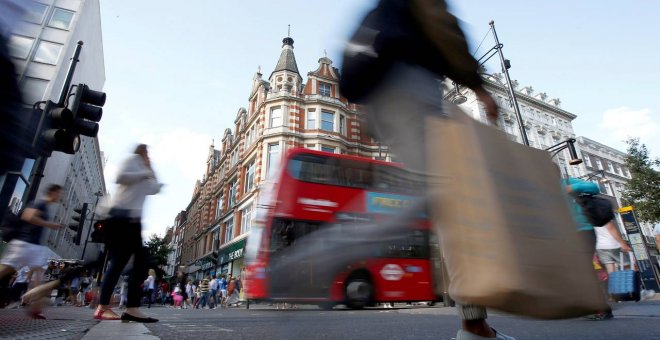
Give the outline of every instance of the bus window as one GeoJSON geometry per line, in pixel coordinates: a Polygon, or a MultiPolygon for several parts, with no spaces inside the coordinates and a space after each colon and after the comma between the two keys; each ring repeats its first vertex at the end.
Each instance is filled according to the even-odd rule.
{"type": "Polygon", "coordinates": [[[413,258],[424,259],[429,257],[428,232],[419,230],[416,230],[411,233],[400,238],[389,242],[382,247],[379,257],[400,258],[413,258]]]}
{"type": "Polygon", "coordinates": [[[271,252],[277,252],[289,247],[294,246],[297,240],[311,233],[320,229],[321,224],[319,223],[303,221],[297,221],[278,219],[273,222],[273,225],[271,231],[271,237],[270,248],[271,252]]]}
{"type": "Polygon", "coordinates": [[[289,174],[300,181],[322,184],[333,185],[339,185],[338,178],[339,166],[336,159],[317,155],[300,155],[290,161],[288,165],[289,174]]]}
{"type": "Polygon", "coordinates": [[[375,164],[319,155],[302,154],[296,156],[289,161],[288,168],[289,174],[297,180],[314,183],[347,187],[368,190],[377,190],[385,192],[408,194],[417,194],[423,190],[425,184],[423,176],[410,172],[403,168],[392,165],[375,164]]]}

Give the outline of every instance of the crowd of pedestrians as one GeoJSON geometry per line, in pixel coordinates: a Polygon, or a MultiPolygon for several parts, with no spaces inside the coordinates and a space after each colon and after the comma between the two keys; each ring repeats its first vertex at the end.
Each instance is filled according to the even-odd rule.
{"type": "MultiPolygon", "coordinates": [[[[240,305],[240,293],[242,289],[242,284],[240,278],[234,277],[230,274],[214,275],[209,275],[199,280],[187,279],[181,271],[177,278],[177,284],[173,287],[169,293],[172,299],[163,299],[163,304],[168,304],[175,308],[184,309],[211,309],[235,307],[240,305]]],[[[161,289],[160,295],[166,296],[167,289],[161,289]]]]}

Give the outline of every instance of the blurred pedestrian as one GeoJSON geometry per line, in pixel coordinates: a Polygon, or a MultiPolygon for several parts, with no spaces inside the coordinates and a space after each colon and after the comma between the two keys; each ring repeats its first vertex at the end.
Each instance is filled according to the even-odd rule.
{"type": "MultiPolygon", "coordinates": [[[[23,212],[20,217],[19,225],[15,226],[17,230],[14,238],[8,243],[6,252],[0,262],[0,279],[27,265],[30,269],[30,276],[35,282],[39,282],[41,278],[42,267],[47,263],[46,252],[44,247],[40,245],[43,228],[58,229],[62,227],[61,225],[50,221],[49,205],[50,205],[60,200],[62,192],[62,186],[55,184],[51,184],[47,189],[45,197],[39,201],[31,203],[23,212]]],[[[44,318],[41,312],[41,307],[35,304],[31,311],[31,316],[35,318],[44,318]]]]}
{"type": "MultiPolygon", "coordinates": [[[[593,225],[589,221],[585,215],[583,209],[575,199],[581,195],[596,195],[601,192],[597,184],[577,178],[570,177],[562,180],[565,190],[570,196],[571,199],[569,201],[572,214],[576,222],[578,227],[577,231],[579,236],[588,247],[590,257],[596,254],[596,236],[593,225]]],[[[606,310],[586,317],[587,319],[596,321],[607,320],[614,317],[610,307],[606,310]]]]}
{"type": "MultiPolygon", "coordinates": [[[[624,269],[634,270],[634,263],[630,263],[628,254],[624,256],[623,253],[631,253],[632,249],[622,237],[613,219],[603,227],[593,227],[597,238],[596,245],[596,253],[600,262],[605,268],[608,274],[617,270],[617,266],[623,256],[624,266],[624,269]]],[[[646,300],[651,299],[657,293],[653,290],[640,289],[640,300],[646,300]]]]}
{"type": "Polygon", "coordinates": [[[195,293],[194,288],[192,282],[192,280],[188,280],[185,286],[186,298],[184,305],[184,310],[187,306],[191,309],[195,308],[194,307],[194,303],[193,305],[195,293]]]}
{"type": "Polygon", "coordinates": [[[237,306],[239,301],[239,291],[237,286],[237,282],[235,278],[231,277],[228,286],[228,298],[226,302],[226,306],[229,307],[233,306],[237,306]]]}
{"type": "Polygon", "coordinates": [[[182,304],[184,300],[182,293],[182,292],[179,286],[176,286],[172,292],[171,294],[173,299],[173,304],[174,308],[179,308],[179,309],[183,308],[182,304]]]}
{"type": "Polygon", "coordinates": [[[18,270],[13,280],[10,284],[11,290],[11,299],[12,305],[16,306],[20,305],[21,297],[27,290],[30,282],[30,275],[31,271],[29,266],[24,266],[18,270]]]}
{"type": "Polygon", "coordinates": [[[216,309],[218,305],[218,301],[219,281],[216,275],[212,275],[209,284],[209,304],[210,308],[215,309],[216,309]]]}
{"type": "MultiPolygon", "coordinates": [[[[455,82],[472,90],[484,107],[488,121],[495,122],[498,117],[498,109],[495,102],[483,86],[483,81],[478,73],[479,64],[469,53],[467,43],[455,17],[448,12],[446,3],[442,0],[381,0],[375,9],[368,13],[348,44],[344,53],[341,83],[342,93],[350,102],[367,104],[367,124],[377,140],[389,145],[408,168],[416,173],[426,173],[425,149],[426,151],[425,121],[427,117],[448,117],[443,109],[442,94],[439,80],[447,76],[455,82]]],[[[465,340],[489,338],[514,339],[496,331],[486,322],[487,313],[484,307],[457,304],[457,310],[462,322],[462,329],[458,331],[457,340],[465,340]]]]}
{"type": "Polygon", "coordinates": [[[128,276],[123,276],[121,277],[120,290],[120,299],[119,308],[126,308],[128,295],[128,276]]]}
{"type": "Polygon", "coordinates": [[[202,296],[200,286],[200,282],[196,282],[198,283],[194,285],[193,284],[194,296],[193,308],[196,309],[198,308],[201,297],[202,296]]]}
{"type": "Polygon", "coordinates": [[[154,269],[149,269],[148,274],[149,274],[147,278],[144,282],[144,289],[145,295],[147,299],[148,308],[150,308],[153,300],[155,287],[156,285],[155,280],[156,282],[156,273],[154,269]]]}
{"type": "Polygon", "coordinates": [[[209,284],[211,276],[209,275],[205,278],[203,278],[200,282],[199,286],[200,290],[200,300],[198,304],[199,308],[204,309],[206,306],[208,302],[209,296],[209,284]]]}
{"type": "Polygon", "coordinates": [[[105,320],[118,320],[151,323],[159,320],[146,316],[139,308],[141,295],[140,286],[147,274],[147,253],[143,247],[141,219],[143,206],[147,195],[153,195],[158,193],[162,186],[157,180],[148,155],[147,145],[141,144],[136,147],[133,155],[124,161],[119,170],[116,181],[118,186],[107,214],[109,218],[105,221],[104,228],[110,263],[102,281],[99,305],[94,314],[94,319],[105,320]],[[109,304],[113,289],[126,265],[133,256],[133,269],[128,281],[127,306],[121,317],[109,308],[109,304]]]}
{"type": "Polygon", "coordinates": [[[221,295],[220,299],[220,303],[224,308],[228,296],[227,292],[228,284],[225,274],[222,274],[219,283],[220,295],[221,295]]]}
{"type": "MultiPolygon", "coordinates": [[[[0,179],[9,171],[21,171],[25,157],[25,153],[31,141],[26,130],[28,114],[23,111],[21,96],[17,80],[17,71],[9,53],[9,42],[10,32],[19,25],[23,17],[27,12],[28,1],[20,0],[2,0],[0,4],[0,130],[0,179]]],[[[4,207],[0,214],[0,221],[4,212],[4,207]]],[[[0,180],[0,188],[4,181],[0,180]]]]}
{"type": "Polygon", "coordinates": [[[188,293],[186,287],[186,278],[183,267],[180,267],[178,273],[177,271],[176,285],[179,289],[180,293],[182,297],[182,308],[185,308],[185,303],[188,299],[188,293]]]}

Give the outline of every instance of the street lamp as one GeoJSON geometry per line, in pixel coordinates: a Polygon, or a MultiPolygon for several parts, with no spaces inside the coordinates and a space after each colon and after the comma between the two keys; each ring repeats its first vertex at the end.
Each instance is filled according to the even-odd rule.
{"type": "Polygon", "coordinates": [[[453,82],[451,83],[454,85],[454,89],[455,93],[452,97],[452,98],[451,102],[456,105],[459,105],[464,103],[467,101],[467,97],[461,93],[457,83],[453,82]]]}
{"type": "MultiPolygon", "coordinates": [[[[477,61],[481,67],[483,65],[496,54],[498,54],[500,58],[500,63],[502,68],[502,72],[506,78],[507,88],[507,93],[511,101],[516,117],[522,140],[524,145],[530,146],[530,144],[524,126],[522,117],[511,80],[508,71],[511,66],[510,60],[504,58],[502,50],[503,44],[500,43],[495,29],[494,23],[491,19],[490,24],[496,44],[480,58],[477,61]]],[[[467,101],[466,97],[460,93],[459,85],[453,82],[455,95],[451,96],[451,102],[457,105],[461,104],[467,101]]]]}
{"type": "Polygon", "coordinates": [[[556,156],[561,150],[568,149],[571,158],[569,161],[569,165],[576,165],[580,164],[584,161],[578,157],[574,144],[576,141],[573,137],[556,144],[545,149],[547,151],[552,153],[551,157],[556,156]]]}
{"type": "Polygon", "coordinates": [[[81,260],[84,260],[84,257],[89,239],[89,236],[91,232],[93,226],[95,215],[96,210],[98,203],[100,197],[104,196],[103,192],[99,190],[99,191],[94,194],[96,197],[96,202],[95,202],[93,211],[92,216],[90,222],[90,226],[89,226],[87,235],[85,241],[81,257],[81,260]]]}

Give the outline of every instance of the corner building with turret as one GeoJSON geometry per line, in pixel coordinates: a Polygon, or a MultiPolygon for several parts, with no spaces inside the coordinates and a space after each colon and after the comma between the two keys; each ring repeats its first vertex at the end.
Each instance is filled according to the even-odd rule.
{"type": "Polygon", "coordinates": [[[227,274],[240,275],[244,267],[243,256],[246,239],[254,220],[257,199],[264,179],[275,171],[287,150],[300,147],[342,154],[346,154],[392,161],[392,157],[385,147],[374,141],[368,134],[359,106],[349,102],[339,94],[339,72],[328,57],[319,58],[318,69],[308,72],[306,82],[299,72],[294,53],[294,40],[287,36],[283,41],[281,54],[274,69],[268,78],[264,79],[260,69],[254,76],[247,107],[238,109],[233,128],[225,129],[219,145],[212,144],[209,149],[206,172],[202,180],[197,181],[191,200],[187,208],[186,228],[181,241],[181,257],[176,266],[185,266],[189,276],[197,278],[210,274],[227,274]]]}

